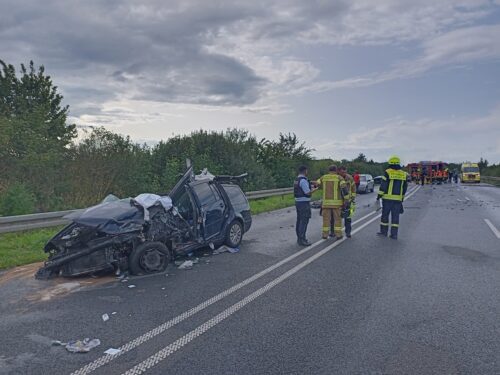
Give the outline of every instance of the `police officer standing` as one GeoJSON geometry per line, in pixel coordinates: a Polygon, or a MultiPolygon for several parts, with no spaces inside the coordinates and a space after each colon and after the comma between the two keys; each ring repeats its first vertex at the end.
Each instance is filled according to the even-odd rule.
{"type": "Polygon", "coordinates": [[[403,211],[403,205],[402,205],[407,189],[407,173],[401,169],[400,160],[398,156],[392,156],[389,160],[389,166],[386,170],[381,183],[377,198],[377,201],[382,198],[382,213],[380,227],[380,231],[376,234],[386,237],[388,233],[389,223],[389,216],[391,216],[391,228],[390,239],[397,239],[398,235],[399,221],[399,216],[403,211]]]}
{"type": "Polygon", "coordinates": [[[333,165],[329,167],[329,174],[324,175],[317,181],[317,185],[322,187],[323,192],[322,207],[323,226],[322,229],[322,238],[327,240],[333,223],[334,233],[330,233],[337,240],[343,238],[342,229],[341,211],[344,205],[347,201],[348,192],[346,186],[345,180],[337,172],[337,167],[333,165]]]}
{"type": "Polygon", "coordinates": [[[308,173],[308,170],[306,166],[301,166],[298,171],[299,173],[294,182],[294,191],[295,203],[297,214],[296,229],[297,243],[302,246],[309,246],[310,244],[306,237],[307,226],[311,217],[311,210],[310,203],[312,194],[317,188],[312,188],[311,184],[307,177],[308,173]]]}
{"type": "Polygon", "coordinates": [[[351,175],[347,173],[347,170],[345,166],[341,166],[339,169],[339,173],[345,180],[348,193],[346,197],[347,203],[344,207],[342,214],[344,220],[346,237],[351,238],[352,221],[352,217],[355,211],[356,185],[354,179],[351,175]]]}

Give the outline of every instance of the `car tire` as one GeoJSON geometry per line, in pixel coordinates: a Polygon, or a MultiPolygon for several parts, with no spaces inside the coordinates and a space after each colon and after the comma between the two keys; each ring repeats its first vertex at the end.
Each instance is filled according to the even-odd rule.
{"type": "Polygon", "coordinates": [[[225,243],[228,247],[234,248],[238,247],[241,243],[243,236],[243,226],[239,220],[233,220],[229,226],[228,227],[225,243]]]}
{"type": "Polygon", "coordinates": [[[160,242],[144,242],[135,248],[129,256],[129,266],[130,272],[134,275],[138,275],[151,274],[165,271],[171,260],[171,254],[166,245],[160,242]]]}

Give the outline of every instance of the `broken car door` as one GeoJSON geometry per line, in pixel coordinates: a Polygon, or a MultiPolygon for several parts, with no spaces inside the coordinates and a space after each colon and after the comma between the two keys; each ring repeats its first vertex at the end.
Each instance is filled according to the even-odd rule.
{"type": "Polygon", "coordinates": [[[207,240],[220,234],[223,224],[226,206],[217,188],[212,183],[204,182],[201,182],[192,184],[192,188],[199,202],[203,220],[204,238],[207,240]]]}

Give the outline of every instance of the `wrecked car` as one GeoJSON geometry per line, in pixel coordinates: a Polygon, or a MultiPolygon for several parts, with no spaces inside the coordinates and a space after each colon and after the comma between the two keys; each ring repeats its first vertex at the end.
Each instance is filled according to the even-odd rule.
{"type": "Polygon", "coordinates": [[[240,245],[244,233],[249,230],[252,222],[249,203],[238,184],[247,175],[235,176],[214,176],[204,170],[202,174],[194,176],[192,166],[178,182],[168,195],[142,194],[132,199],[108,198],[100,204],[65,216],[72,222],[50,239],[43,250],[50,255],[42,268],[37,272],[36,277],[42,279],[58,276],[77,276],[99,272],[114,271],[118,274],[127,271],[133,274],[149,274],[164,271],[170,262],[178,256],[186,255],[197,249],[208,246],[216,248],[225,244],[232,248],[240,245]]]}

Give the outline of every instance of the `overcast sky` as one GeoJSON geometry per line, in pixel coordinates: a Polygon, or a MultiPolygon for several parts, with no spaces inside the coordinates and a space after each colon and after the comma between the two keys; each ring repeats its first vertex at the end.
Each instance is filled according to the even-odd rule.
{"type": "Polygon", "coordinates": [[[59,87],[71,109],[71,121],[79,125],[102,125],[113,131],[130,135],[138,141],[155,141],[199,129],[223,130],[229,127],[245,128],[259,137],[276,138],[280,132],[294,132],[316,150],[315,157],[351,158],[362,152],[377,161],[396,153],[406,162],[428,159],[456,161],[485,159],[500,163],[500,0],[356,0],[222,1],[188,0],[182,1],[94,0],[76,1],[0,0],[0,58],[17,66],[31,59],[44,66],[59,87]]]}

